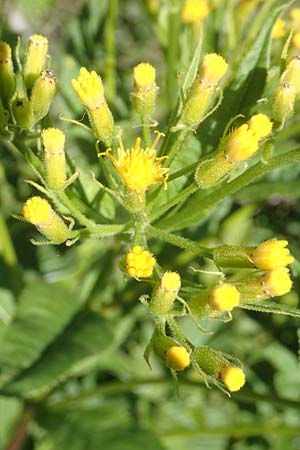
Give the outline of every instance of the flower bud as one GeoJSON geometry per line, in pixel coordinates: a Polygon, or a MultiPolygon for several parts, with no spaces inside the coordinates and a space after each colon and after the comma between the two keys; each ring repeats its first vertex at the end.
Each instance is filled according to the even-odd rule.
{"type": "Polygon", "coordinates": [[[190,363],[190,358],[189,353],[186,348],[180,345],[173,339],[161,333],[156,332],[154,336],[153,343],[153,350],[157,355],[169,368],[177,371],[181,371],[188,367],[190,363]]]}
{"type": "Polygon", "coordinates": [[[12,105],[12,109],[17,125],[22,128],[31,128],[31,127],[34,122],[34,120],[32,112],[31,105],[28,99],[26,98],[19,98],[14,101],[12,105]]]}
{"type": "Polygon", "coordinates": [[[181,286],[181,280],[179,274],[175,272],[165,272],[160,281],[158,285],[154,291],[150,302],[149,307],[153,314],[158,315],[163,315],[168,314],[171,310],[178,293],[181,286]]]}
{"type": "Polygon", "coordinates": [[[16,80],[13,67],[11,47],[5,42],[0,42],[0,81],[1,89],[0,94],[2,101],[6,106],[9,101],[14,93],[16,85],[16,80]]]}
{"type": "Polygon", "coordinates": [[[250,257],[253,248],[249,248],[240,246],[222,245],[215,248],[213,254],[214,261],[217,267],[230,267],[235,268],[233,267],[244,268],[249,268],[253,267],[253,263],[250,257]]]}
{"type": "Polygon", "coordinates": [[[195,180],[198,186],[202,189],[208,189],[214,186],[218,183],[229,173],[233,166],[233,163],[228,160],[224,154],[225,153],[217,151],[208,156],[209,158],[201,162],[198,166],[195,172],[195,180]]]}
{"type": "Polygon", "coordinates": [[[72,85],[74,90],[87,110],[90,123],[94,133],[100,141],[104,142],[106,146],[110,146],[114,135],[114,122],[112,114],[106,102],[104,95],[104,90],[101,78],[95,71],[88,72],[87,68],[81,67],[79,76],[77,78],[72,80],[72,85]]]}
{"type": "Polygon", "coordinates": [[[275,92],[273,101],[272,106],[272,111],[274,119],[277,123],[283,124],[292,116],[294,112],[294,108],[295,104],[296,94],[295,90],[291,84],[287,82],[282,82],[284,83],[280,83],[275,92]]]}
{"type": "Polygon", "coordinates": [[[156,261],[151,253],[140,246],[134,246],[127,255],[127,272],[130,276],[138,279],[141,278],[151,278],[156,261]]]}
{"type": "Polygon", "coordinates": [[[274,297],[281,296],[290,292],[292,286],[292,282],[290,278],[288,269],[284,267],[279,267],[281,268],[274,269],[266,273],[265,276],[261,278],[262,287],[264,291],[268,297],[274,297]]]}
{"type": "Polygon", "coordinates": [[[48,128],[42,132],[42,139],[44,147],[44,156],[45,168],[47,184],[50,189],[56,190],[60,190],[64,187],[66,180],[66,165],[64,147],[65,139],[65,135],[61,130],[53,128],[48,128]]]}
{"type": "Polygon", "coordinates": [[[259,140],[265,138],[270,135],[273,127],[273,125],[271,121],[267,115],[260,113],[251,117],[247,123],[250,130],[256,135],[259,140]]]}
{"type": "Polygon", "coordinates": [[[300,56],[294,56],[288,64],[286,69],[284,73],[282,74],[281,81],[289,83],[291,86],[295,91],[296,95],[300,93],[300,56]]]}
{"type": "Polygon", "coordinates": [[[70,236],[70,232],[68,228],[61,218],[60,218],[52,208],[48,201],[40,197],[36,196],[31,198],[26,201],[23,207],[23,215],[25,219],[36,227],[40,233],[47,237],[48,240],[55,244],[60,244],[66,241],[70,236]]]}
{"type": "Polygon", "coordinates": [[[34,83],[31,94],[30,101],[31,107],[33,114],[35,123],[41,120],[48,114],[50,106],[53,100],[56,90],[56,78],[55,73],[51,70],[43,70],[39,76],[34,83]]]}
{"type": "Polygon", "coordinates": [[[24,78],[25,84],[27,89],[31,89],[35,81],[39,76],[41,72],[45,67],[46,59],[48,48],[48,42],[47,38],[41,35],[32,35],[29,40],[24,69],[24,78]]]}
{"type": "Polygon", "coordinates": [[[239,291],[235,286],[228,283],[224,283],[219,286],[216,286],[211,292],[209,298],[209,303],[212,308],[220,312],[229,311],[229,312],[233,310],[233,308],[239,305],[240,295],[239,291]]]}
{"type": "Polygon", "coordinates": [[[286,33],[286,21],[280,18],[275,22],[275,23],[272,34],[272,39],[278,39],[284,37],[286,33]]]}
{"type": "Polygon", "coordinates": [[[223,383],[228,389],[231,392],[235,392],[240,390],[244,385],[246,381],[246,378],[244,373],[242,369],[238,367],[232,366],[228,366],[221,370],[220,374],[220,378],[223,383]]]}
{"type": "Polygon", "coordinates": [[[276,268],[284,267],[292,263],[295,259],[289,253],[289,249],[287,248],[288,242],[285,240],[281,240],[273,239],[264,242],[254,249],[251,253],[251,259],[253,263],[258,269],[267,270],[278,269],[276,268]]]}
{"type": "Polygon", "coordinates": [[[223,57],[215,53],[211,53],[204,56],[200,69],[199,74],[199,78],[201,82],[204,87],[216,87],[222,79],[226,73],[228,69],[228,65],[223,57]]]}
{"type": "Polygon", "coordinates": [[[131,96],[132,104],[135,111],[143,117],[151,116],[155,109],[156,97],[158,89],[155,78],[155,68],[148,63],[141,63],[135,67],[133,72],[134,86],[134,92],[131,96]]]}
{"type": "Polygon", "coordinates": [[[246,160],[248,159],[256,153],[259,147],[258,136],[249,128],[248,124],[243,124],[231,133],[225,146],[224,152],[227,159],[233,163],[246,160]]]}
{"type": "Polygon", "coordinates": [[[183,22],[189,24],[194,24],[202,21],[209,13],[209,8],[207,0],[186,0],[182,10],[181,17],[183,22]]]}

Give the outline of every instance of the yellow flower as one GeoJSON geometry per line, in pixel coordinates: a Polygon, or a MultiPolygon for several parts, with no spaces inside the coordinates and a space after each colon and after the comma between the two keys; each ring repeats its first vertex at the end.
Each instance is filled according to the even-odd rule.
{"type": "Polygon", "coordinates": [[[207,0],[186,0],[181,14],[182,20],[185,23],[191,23],[189,24],[197,23],[203,20],[209,13],[209,8],[207,0]]]}
{"type": "Polygon", "coordinates": [[[228,69],[228,65],[223,57],[215,53],[210,53],[204,57],[201,65],[199,74],[199,78],[203,86],[208,87],[215,87],[219,83],[226,73],[228,69]]]}
{"type": "Polygon", "coordinates": [[[254,154],[255,154],[259,147],[258,136],[249,128],[248,124],[243,124],[231,133],[228,140],[224,151],[226,159],[227,159],[231,162],[236,162],[246,160],[250,158],[254,154]]]}
{"type": "Polygon", "coordinates": [[[300,25],[300,8],[294,8],[292,9],[291,9],[289,14],[291,19],[291,24],[292,28],[297,29],[300,25]]]}
{"type": "Polygon", "coordinates": [[[259,269],[266,270],[270,270],[279,268],[284,267],[293,262],[294,258],[289,253],[289,249],[285,247],[287,247],[288,243],[286,240],[281,240],[274,239],[261,243],[251,254],[251,258],[255,266],[259,269]]]}
{"type": "Polygon", "coordinates": [[[220,377],[223,383],[226,385],[230,392],[235,392],[241,389],[244,385],[246,381],[246,378],[244,373],[242,369],[238,367],[231,366],[223,368],[220,373],[220,377]]]}
{"type": "Polygon", "coordinates": [[[165,272],[161,279],[160,284],[162,291],[163,291],[168,294],[177,294],[181,286],[181,280],[179,274],[175,272],[165,272]]]}
{"type": "Polygon", "coordinates": [[[185,347],[179,346],[171,346],[166,350],[165,355],[165,361],[168,367],[177,371],[181,371],[188,367],[190,363],[190,357],[188,352],[185,347]]]}
{"type": "Polygon", "coordinates": [[[156,261],[151,253],[140,246],[134,246],[127,255],[127,271],[130,276],[136,278],[148,278],[152,276],[153,271],[156,261]]]}
{"type": "Polygon", "coordinates": [[[273,125],[268,116],[264,114],[260,113],[251,117],[249,121],[248,122],[249,129],[251,130],[257,135],[258,139],[261,139],[266,137],[271,133],[273,125]]]}
{"type": "Polygon", "coordinates": [[[261,280],[262,286],[264,291],[268,296],[273,297],[281,296],[291,291],[292,286],[292,282],[290,278],[288,269],[285,267],[280,267],[267,272],[265,276],[261,280]]]}
{"type": "Polygon", "coordinates": [[[295,49],[299,50],[300,48],[300,31],[299,31],[294,34],[292,39],[292,43],[295,48],[295,49]]]}
{"type": "Polygon", "coordinates": [[[42,133],[42,139],[44,147],[45,153],[45,168],[47,180],[47,183],[50,189],[57,190],[61,189],[65,185],[66,179],[66,168],[64,148],[65,140],[65,136],[63,132],[59,129],[53,128],[47,128],[42,133]]]}
{"type": "Polygon", "coordinates": [[[214,288],[211,293],[209,299],[209,304],[216,310],[221,312],[226,311],[232,311],[234,307],[239,306],[240,294],[238,290],[235,286],[228,283],[224,283],[219,286],[214,288]]]}
{"type": "Polygon", "coordinates": [[[60,244],[66,241],[70,237],[70,232],[67,226],[52,208],[48,201],[38,196],[34,196],[26,201],[23,207],[23,215],[26,220],[36,226],[36,228],[52,242],[56,244],[60,244]]]}
{"type": "Polygon", "coordinates": [[[280,18],[276,21],[276,22],[273,29],[272,36],[273,39],[278,39],[283,37],[286,33],[286,28],[285,30],[286,25],[286,21],[280,18]]]}
{"type": "Polygon", "coordinates": [[[85,67],[80,67],[80,73],[77,79],[72,79],[72,85],[74,90],[84,105],[91,110],[95,110],[101,106],[104,100],[104,90],[103,86],[102,81],[99,75],[94,71],[89,72],[85,67]]]}
{"type": "Polygon", "coordinates": [[[141,142],[141,138],[138,137],[133,148],[125,150],[120,132],[118,136],[119,141],[118,158],[116,158],[111,154],[109,150],[105,153],[112,161],[124,184],[129,190],[134,192],[139,195],[144,194],[147,189],[158,182],[164,182],[166,187],[168,168],[163,168],[161,164],[164,158],[165,157],[157,158],[155,148],[162,133],[158,133],[157,137],[150,148],[142,149],[140,146],[141,142]]]}
{"type": "Polygon", "coordinates": [[[134,77],[134,83],[138,90],[139,89],[147,89],[151,88],[152,85],[155,84],[155,76],[156,72],[154,67],[148,63],[141,63],[134,67],[133,79],[134,77]]]}
{"type": "Polygon", "coordinates": [[[28,47],[24,69],[24,76],[26,87],[30,89],[32,88],[34,82],[40,74],[40,72],[44,69],[48,50],[48,42],[47,38],[41,35],[36,34],[31,36],[29,40],[28,47]]]}
{"type": "Polygon", "coordinates": [[[158,89],[155,79],[155,75],[156,73],[155,68],[148,63],[141,63],[135,67],[133,72],[134,88],[134,92],[131,96],[131,100],[135,111],[143,117],[151,116],[155,109],[156,97],[158,89]]]}

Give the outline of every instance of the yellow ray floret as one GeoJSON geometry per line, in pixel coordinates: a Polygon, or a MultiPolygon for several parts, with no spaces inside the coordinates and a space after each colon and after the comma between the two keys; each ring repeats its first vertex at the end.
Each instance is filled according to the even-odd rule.
{"type": "Polygon", "coordinates": [[[165,361],[168,367],[177,371],[181,371],[185,369],[190,363],[190,357],[188,352],[185,347],[179,346],[172,346],[166,350],[165,357],[165,361]]]}
{"type": "Polygon", "coordinates": [[[273,39],[278,39],[283,37],[286,33],[286,21],[280,18],[276,21],[276,22],[273,29],[272,36],[273,39]]]}
{"type": "Polygon", "coordinates": [[[136,139],[135,147],[125,150],[121,137],[120,132],[118,136],[119,141],[118,156],[116,159],[109,150],[105,153],[112,161],[124,184],[129,190],[134,192],[139,195],[143,194],[148,188],[158,182],[164,182],[166,187],[168,168],[163,168],[161,164],[164,158],[165,157],[157,158],[155,148],[159,139],[162,134],[158,133],[157,137],[150,148],[142,149],[140,145],[141,143],[141,137],[136,139]]]}
{"type": "Polygon", "coordinates": [[[257,135],[249,128],[248,124],[243,124],[231,133],[231,134],[226,145],[225,152],[226,159],[231,162],[236,162],[246,160],[250,158],[258,149],[259,145],[259,141],[257,135]]]}
{"type": "Polygon", "coordinates": [[[284,267],[274,269],[266,273],[266,275],[261,279],[263,289],[268,296],[272,297],[281,296],[291,291],[292,286],[292,282],[290,278],[288,269],[284,267]]]}
{"type": "Polygon", "coordinates": [[[155,82],[155,78],[156,72],[154,67],[148,63],[141,63],[134,67],[133,75],[134,81],[135,86],[139,89],[143,89],[151,87],[155,82]]]}
{"type": "Polygon", "coordinates": [[[99,108],[102,104],[104,100],[104,90],[103,86],[102,81],[99,75],[94,71],[89,72],[85,67],[80,68],[80,73],[77,79],[72,79],[72,84],[73,88],[80,99],[84,105],[88,108],[92,110],[99,108]]]}
{"type": "Polygon", "coordinates": [[[242,369],[238,367],[230,366],[225,368],[221,371],[220,376],[220,377],[223,383],[226,385],[230,392],[235,392],[241,389],[244,385],[246,381],[246,378],[244,373],[242,369]]]}
{"type": "Polygon", "coordinates": [[[261,243],[251,254],[251,258],[255,266],[260,269],[265,270],[270,270],[275,269],[286,266],[292,263],[295,259],[289,253],[289,249],[285,247],[287,247],[288,243],[286,240],[281,240],[274,239],[261,243]]]}
{"type": "Polygon", "coordinates": [[[213,289],[210,295],[209,300],[210,305],[216,310],[221,312],[226,311],[232,311],[234,307],[239,306],[240,294],[238,290],[235,286],[228,283],[223,283],[223,284],[213,289]]]}
{"type": "Polygon", "coordinates": [[[209,14],[209,8],[207,0],[186,0],[181,14],[182,20],[183,22],[187,23],[191,23],[191,24],[200,22],[201,21],[209,14]]]}
{"type": "Polygon", "coordinates": [[[127,272],[131,277],[138,278],[148,278],[152,276],[153,271],[156,261],[151,253],[140,246],[134,246],[127,255],[127,272]]]}
{"type": "Polygon", "coordinates": [[[251,130],[257,135],[258,139],[261,139],[266,137],[270,134],[272,130],[273,124],[267,115],[260,113],[251,117],[249,121],[248,122],[249,129],[251,130]]]}
{"type": "Polygon", "coordinates": [[[206,87],[213,87],[217,85],[226,73],[228,69],[228,65],[223,57],[215,53],[211,53],[204,56],[201,66],[199,74],[199,78],[202,84],[206,87]]]}

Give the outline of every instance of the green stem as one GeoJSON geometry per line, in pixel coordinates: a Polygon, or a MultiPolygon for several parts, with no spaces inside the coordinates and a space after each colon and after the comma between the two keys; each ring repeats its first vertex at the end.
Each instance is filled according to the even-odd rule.
{"type": "Polygon", "coordinates": [[[105,25],[104,33],[105,47],[106,52],[105,71],[105,77],[106,97],[109,102],[113,102],[115,98],[116,92],[116,38],[115,36],[117,19],[118,15],[118,0],[110,0],[109,3],[107,17],[105,25]]]}
{"type": "Polygon", "coordinates": [[[168,202],[163,205],[150,214],[149,219],[151,223],[158,219],[160,217],[171,208],[181,202],[185,200],[197,190],[198,190],[198,185],[197,187],[196,183],[193,183],[185,189],[180,193],[168,202]]]}
{"type": "Polygon", "coordinates": [[[168,167],[170,167],[176,155],[181,148],[190,130],[186,129],[182,129],[184,130],[181,130],[178,136],[178,137],[172,146],[168,155],[167,164],[168,162],[168,167]]]}
{"type": "Polygon", "coordinates": [[[145,145],[148,148],[152,147],[151,146],[152,141],[151,136],[149,125],[148,126],[147,121],[145,117],[141,117],[143,134],[143,137],[145,145]]]}
{"type": "MultiPolygon", "coordinates": [[[[127,223],[125,224],[114,224],[110,225],[102,224],[93,225],[93,227],[88,228],[77,231],[73,233],[77,233],[80,236],[84,237],[85,236],[89,236],[93,235],[95,237],[99,236],[100,237],[105,237],[112,236],[123,233],[130,233],[132,230],[132,225],[131,223],[127,223]]],[[[74,237],[77,237],[77,235],[74,235],[74,237]]]]}
{"type": "Polygon", "coordinates": [[[72,202],[68,197],[63,191],[60,191],[56,193],[58,198],[61,202],[71,213],[74,218],[77,219],[80,224],[84,226],[88,229],[91,230],[95,228],[95,223],[90,220],[76,208],[72,202]]]}
{"type": "Polygon", "coordinates": [[[173,173],[168,177],[168,182],[181,177],[182,176],[187,175],[194,171],[194,169],[196,169],[200,163],[199,161],[189,165],[184,168],[173,173]]]}
{"type": "Polygon", "coordinates": [[[212,257],[213,254],[211,250],[201,246],[196,242],[170,233],[152,226],[148,225],[146,232],[150,237],[160,239],[173,245],[180,248],[196,253],[199,255],[207,257],[212,257]]]}
{"type": "Polygon", "coordinates": [[[167,61],[167,88],[168,100],[170,109],[172,109],[174,105],[174,101],[176,100],[176,96],[174,95],[178,90],[176,79],[176,68],[178,59],[179,45],[179,36],[180,28],[181,24],[179,14],[177,8],[171,6],[171,10],[169,14],[168,33],[167,61]]]}

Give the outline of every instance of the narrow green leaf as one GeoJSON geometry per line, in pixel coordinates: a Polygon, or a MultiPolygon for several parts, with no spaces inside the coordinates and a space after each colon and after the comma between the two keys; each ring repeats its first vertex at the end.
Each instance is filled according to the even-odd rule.
{"type": "Polygon", "coordinates": [[[5,387],[4,392],[30,399],[44,396],[50,392],[53,388],[70,377],[85,374],[98,364],[102,353],[108,348],[111,343],[113,338],[111,330],[106,321],[93,314],[89,314],[83,317],[78,317],[58,339],[53,343],[36,363],[29,369],[23,373],[17,380],[5,387]]]}
{"type": "Polygon", "coordinates": [[[298,318],[300,318],[300,309],[298,309],[277,303],[269,301],[259,301],[261,302],[252,303],[240,304],[239,307],[245,309],[260,312],[272,313],[286,315],[298,318]]]}
{"type": "Polygon", "coordinates": [[[14,378],[20,371],[30,366],[39,357],[42,352],[62,331],[76,313],[80,306],[77,296],[66,289],[56,284],[48,284],[41,281],[37,281],[24,290],[19,300],[19,304],[16,311],[16,316],[2,337],[0,343],[0,386],[8,382],[14,378]]]}
{"type": "Polygon", "coordinates": [[[183,91],[186,93],[192,85],[193,81],[194,81],[199,67],[199,63],[201,55],[202,50],[203,38],[203,32],[201,28],[201,31],[197,46],[195,50],[193,58],[186,74],[186,76],[183,83],[183,91]]]}

